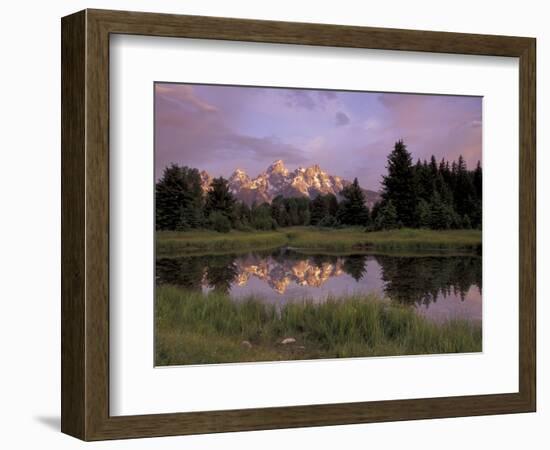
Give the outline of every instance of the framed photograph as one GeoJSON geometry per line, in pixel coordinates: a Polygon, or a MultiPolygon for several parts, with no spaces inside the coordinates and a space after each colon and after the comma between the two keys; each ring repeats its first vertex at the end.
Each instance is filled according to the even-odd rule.
{"type": "Polygon", "coordinates": [[[97,10],[87,10],[62,18],[62,431],[83,441],[527,412],[536,411],[535,163],[535,38],[530,38],[97,10]]]}

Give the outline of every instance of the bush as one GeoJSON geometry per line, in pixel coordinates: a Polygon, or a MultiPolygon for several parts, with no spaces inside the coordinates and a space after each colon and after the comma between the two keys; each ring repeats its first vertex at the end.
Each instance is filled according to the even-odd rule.
{"type": "Polygon", "coordinates": [[[225,215],[217,211],[213,211],[209,216],[209,223],[210,227],[216,231],[226,233],[231,230],[231,224],[229,219],[225,215]]]}

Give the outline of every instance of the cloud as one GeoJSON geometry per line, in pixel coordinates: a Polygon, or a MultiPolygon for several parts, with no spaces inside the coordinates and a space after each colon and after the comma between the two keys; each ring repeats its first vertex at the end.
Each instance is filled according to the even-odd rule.
{"type": "Polygon", "coordinates": [[[293,108],[304,108],[310,110],[316,109],[316,103],[312,96],[308,91],[302,90],[290,90],[286,92],[286,105],[293,108]]]}
{"type": "Polygon", "coordinates": [[[322,90],[289,89],[286,89],[282,91],[284,93],[286,106],[292,108],[303,108],[312,111],[318,109],[323,109],[327,106],[327,102],[337,100],[338,96],[334,91],[322,90]]]}
{"type": "Polygon", "coordinates": [[[239,134],[229,133],[222,135],[220,141],[222,148],[239,152],[246,152],[249,157],[260,159],[282,159],[286,162],[293,163],[299,163],[306,160],[301,150],[294,146],[284,142],[280,139],[274,136],[257,138],[257,137],[239,134]]]}
{"type": "Polygon", "coordinates": [[[302,150],[276,136],[254,136],[230,125],[231,115],[208,104],[189,90],[181,89],[173,90],[157,89],[155,100],[155,154],[156,176],[160,176],[165,166],[171,163],[176,163],[192,167],[205,168],[212,165],[229,166],[236,160],[245,160],[282,159],[290,163],[300,164],[307,161],[302,150]],[[192,108],[181,107],[182,102],[192,105],[192,108]]]}
{"type": "Polygon", "coordinates": [[[155,84],[155,94],[166,98],[172,101],[180,103],[183,106],[191,106],[203,112],[218,112],[218,108],[199,98],[195,93],[192,86],[181,84],[155,84]]]}
{"type": "Polygon", "coordinates": [[[157,83],[155,87],[155,163],[158,176],[166,165],[172,162],[206,170],[214,176],[229,176],[235,167],[241,167],[251,174],[258,173],[275,159],[282,159],[290,166],[307,166],[317,163],[331,173],[351,179],[357,176],[363,187],[378,190],[381,176],[386,170],[386,157],[398,139],[403,138],[414,158],[429,159],[432,153],[439,159],[457,160],[459,153],[464,156],[470,168],[481,158],[481,99],[475,97],[326,91],[322,90],[203,85],[165,84],[157,83]]]}
{"type": "Polygon", "coordinates": [[[465,157],[468,167],[473,167],[481,157],[482,145],[481,133],[482,129],[481,97],[408,94],[378,94],[378,102],[384,106],[385,115],[383,129],[376,133],[389,143],[403,137],[414,158],[429,159],[432,154],[439,160],[443,157],[448,160],[456,160],[461,154],[465,157]]]}
{"type": "Polygon", "coordinates": [[[344,126],[350,123],[350,119],[349,116],[344,113],[340,111],[338,111],[335,116],[336,126],[344,126]]]}

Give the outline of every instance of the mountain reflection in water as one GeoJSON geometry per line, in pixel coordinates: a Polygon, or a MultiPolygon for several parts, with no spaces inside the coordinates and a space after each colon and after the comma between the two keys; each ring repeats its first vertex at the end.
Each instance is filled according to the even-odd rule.
{"type": "Polygon", "coordinates": [[[475,255],[437,256],[410,256],[351,254],[342,256],[304,254],[288,249],[281,249],[271,252],[258,252],[241,255],[222,255],[188,256],[177,258],[158,258],[156,264],[156,284],[169,284],[207,292],[214,289],[228,294],[237,300],[253,294],[274,304],[300,300],[305,298],[320,302],[331,296],[336,298],[346,294],[361,293],[374,293],[416,308],[419,313],[437,321],[458,317],[481,321],[482,306],[481,297],[482,282],[481,257],[475,255]]]}

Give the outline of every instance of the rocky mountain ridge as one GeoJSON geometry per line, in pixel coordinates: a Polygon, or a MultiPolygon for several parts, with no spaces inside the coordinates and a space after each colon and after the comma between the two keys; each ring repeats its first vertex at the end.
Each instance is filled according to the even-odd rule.
{"type": "MultiPolygon", "coordinates": [[[[351,182],[338,176],[331,175],[324,171],[316,164],[307,168],[300,167],[293,171],[287,169],[282,160],[276,160],[267,169],[253,179],[243,170],[237,168],[229,178],[229,186],[231,191],[237,199],[250,205],[255,202],[259,204],[265,202],[269,203],[278,195],[285,197],[298,197],[303,196],[313,199],[320,194],[335,194],[339,200],[342,189],[351,182]]],[[[364,189],[367,207],[371,208],[380,198],[380,193],[364,189]]],[[[205,171],[201,171],[202,188],[206,192],[210,186],[213,178],[205,171]]]]}

